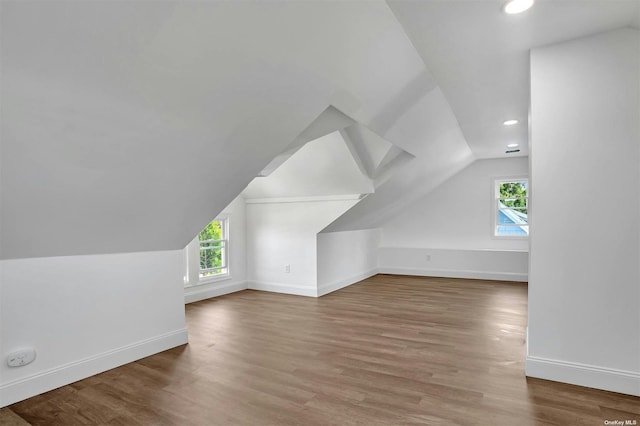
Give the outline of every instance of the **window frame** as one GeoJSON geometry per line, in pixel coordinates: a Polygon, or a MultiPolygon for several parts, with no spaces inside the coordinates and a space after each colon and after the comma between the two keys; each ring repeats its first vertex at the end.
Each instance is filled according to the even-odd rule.
{"type": "Polygon", "coordinates": [[[228,275],[228,245],[229,241],[228,230],[228,217],[218,217],[213,220],[209,223],[216,221],[221,223],[221,230],[223,239],[217,240],[208,240],[202,241],[198,239],[198,259],[200,260],[201,253],[203,249],[203,243],[222,243],[220,249],[222,249],[221,256],[223,265],[219,267],[202,270],[201,266],[198,271],[199,281],[205,281],[211,278],[228,275]],[[209,275],[202,276],[202,271],[212,271],[215,270],[225,270],[225,272],[209,275]]]}
{"type": "Polygon", "coordinates": [[[223,254],[225,266],[226,271],[221,273],[205,276],[201,276],[200,261],[200,255],[201,243],[199,239],[199,232],[189,244],[186,251],[187,265],[187,269],[185,279],[185,288],[214,283],[219,281],[223,281],[231,279],[230,233],[230,215],[224,214],[217,217],[210,222],[217,221],[223,222],[222,229],[224,239],[215,241],[224,241],[224,247],[223,254]]]}
{"type": "Polygon", "coordinates": [[[529,221],[531,208],[530,199],[531,201],[530,193],[529,176],[517,175],[518,176],[498,177],[492,178],[491,193],[492,212],[490,238],[497,239],[520,240],[526,240],[529,238],[531,226],[529,221]],[[527,196],[523,198],[526,200],[528,233],[525,235],[498,235],[498,226],[511,226],[516,227],[519,225],[515,224],[511,225],[499,224],[498,215],[500,210],[499,206],[500,196],[500,184],[508,182],[521,182],[524,181],[527,183],[527,196]]]}

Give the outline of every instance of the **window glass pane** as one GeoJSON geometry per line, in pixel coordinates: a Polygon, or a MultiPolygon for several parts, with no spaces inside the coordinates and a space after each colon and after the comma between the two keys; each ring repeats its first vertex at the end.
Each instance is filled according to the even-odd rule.
{"type": "Polygon", "coordinates": [[[497,216],[495,234],[499,236],[527,236],[529,232],[528,219],[528,212],[529,206],[528,201],[528,181],[525,179],[510,181],[500,181],[496,182],[496,196],[495,207],[497,216]]]}
{"type": "Polygon", "coordinates": [[[498,224],[528,224],[528,216],[526,208],[507,208],[501,207],[498,211],[498,224]]]}
{"type": "Polygon", "coordinates": [[[500,199],[499,202],[499,208],[504,208],[506,207],[515,208],[519,210],[524,210],[525,214],[528,206],[528,200],[525,198],[521,199],[500,199]]]}
{"type": "Polygon", "coordinates": [[[226,234],[226,219],[221,220],[215,220],[208,224],[198,235],[200,256],[200,278],[204,277],[227,273],[226,234]]]}
{"type": "Polygon", "coordinates": [[[201,248],[200,253],[200,263],[201,275],[204,276],[216,274],[221,272],[224,265],[223,262],[223,248],[201,248]]]}
{"type": "Polygon", "coordinates": [[[529,228],[528,225],[522,226],[506,226],[498,226],[496,231],[496,235],[503,236],[528,236],[529,232],[529,228]]]}
{"type": "Polygon", "coordinates": [[[499,189],[500,198],[520,198],[528,196],[528,185],[527,181],[516,181],[512,182],[501,182],[499,189]]]}
{"type": "Polygon", "coordinates": [[[214,220],[207,225],[199,234],[199,241],[214,240],[220,240],[224,238],[222,234],[223,230],[222,221],[214,220]]]}

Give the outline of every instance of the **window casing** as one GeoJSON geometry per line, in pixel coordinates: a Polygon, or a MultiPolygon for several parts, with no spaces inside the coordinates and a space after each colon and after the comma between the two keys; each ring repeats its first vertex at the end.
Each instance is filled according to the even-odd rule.
{"type": "Polygon", "coordinates": [[[207,225],[198,235],[199,247],[199,266],[200,264],[199,275],[200,279],[213,276],[224,274],[228,272],[228,218],[220,218],[214,220],[207,225]]]}
{"type": "Polygon", "coordinates": [[[527,178],[507,178],[505,179],[496,179],[494,182],[493,195],[494,193],[493,201],[494,211],[493,236],[501,238],[527,238],[529,234],[529,186],[527,178]]]}
{"type": "Polygon", "coordinates": [[[208,224],[188,245],[185,251],[185,258],[186,268],[184,282],[185,280],[185,287],[190,287],[230,279],[229,232],[229,216],[226,215],[218,217],[208,224]]]}

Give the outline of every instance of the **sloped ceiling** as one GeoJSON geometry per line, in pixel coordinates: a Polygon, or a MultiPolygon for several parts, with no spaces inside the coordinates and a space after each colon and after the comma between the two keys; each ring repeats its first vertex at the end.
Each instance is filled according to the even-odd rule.
{"type": "Polygon", "coordinates": [[[337,111],[347,117],[344,124],[361,126],[360,137],[370,131],[381,139],[357,141],[371,152],[371,162],[358,165],[374,178],[375,191],[327,228],[327,232],[378,226],[477,158],[503,157],[506,143],[517,141],[527,154],[528,49],[622,26],[640,24],[638,1],[538,1],[534,9],[512,18],[500,13],[501,1],[323,1],[225,2],[209,1],[31,1],[7,0],[0,2],[0,111],[0,258],[13,258],[176,249],[182,248],[259,174],[272,172],[307,139],[305,134],[325,113],[337,111]],[[376,147],[389,143],[408,160],[392,176],[379,170],[385,159],[376,154],[376,147]],[[520,118],[521,125],[506,130],[501,123],[508,118],[520,118]]]}
{"type": "Polygon", "coordinates": [[[336,131],[306,144],[267,177],[256,177],[243,192],[243,196],[248,199],[279,198],[365,194],[374,192],[373,180],[361,173],[339,132],[336,131]]]}
{"type": "Polygon", "coordinates": [[[1,2],[2,116],[1,258],[13,258],[172,249],[181,248],[331,104],[358,122],[371,126],[393,114],[389,106],[426,68],[385,2],[67,2],[5,1],[1,2]]]}
{"type": "Polygon", "coordinates": [[[355,121],[340,111],[331,106],[329,106],[301,133],[297,136],[284,152],[275,157],[260,173],[259,176],[264,177],[268,176],[307,143],[349,126],[355,123],[355,121]]]}
{"type": "Polygon", "coordinates": [[[460,0],[426,1],[388,0],[388,3],[445,95],[462,129],[465,138],[477,158],[496,158],[505,157],[506,144],[519,143],[522,155],[528,155],[529,63],[529,52],[531,48],[543,46],[627,26],[640,27],[640,0],[537,0],[532,8],[519,15],[507,15],[501,11],[506,1],[460,0]],[[502,123],[509,119],[518,119],[520,124],[506,128],[502,123]]]}
{"type": "Polygon", "coordinates": [[[394,125],[385,132],[383,137],[416,157],[408,162],[376,189],[375,193],[369,195],[326,228],[323,232],[332,232],[377,227],[420,198],[471,163],[475,158],[468,146],[453,114],[442,93],[438,88],[429,91],[400,117],[396,121],[394,125]]]}
{"type": "Polygon", "coordinates": [[[528,155],[529,49],[621,27],[640,25],[640,2],[633,0],[610,1],[538,0],[531,9],[520,15],[507,15],[501,11],[505,1],[463,0],[432,1],[388,0],[388,3],[427,66],[428,73],[413,81],[410,90],[404,91],[405,100],[381,122],[390,124],[377,132],[386,139],[417,156],[369,196],[326,228],[326,232],[381,226],[478,158],[499,158],[528,155]],[[506,154],[507,144],[519,143],[520,154],[506,154]],[[502,122],[509,119],[520,120],[516,126],[505,127],[502,122]]]}

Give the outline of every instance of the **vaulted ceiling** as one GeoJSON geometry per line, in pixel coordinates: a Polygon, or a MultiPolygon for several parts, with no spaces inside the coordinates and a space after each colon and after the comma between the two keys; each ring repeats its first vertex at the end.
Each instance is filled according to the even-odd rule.
{"type": "Polygon", "coordinates": [[[375,226],[477,158],[504,156],[505,142],[518,141],[527,153],[528,48],[622,26],[638,25],[638,1],[542,1],[526,14],[509,18],[500,12],[501,2],[487,1],[362,2],[288,1],[265,2],[1,1],[1,59],[0,258],[12,258],[171,249],[181,248],[258,175],[281,164],[273,161],[295,151],[326,111],[339,111],[362,147],[388,143],[412,157],[395,174],[382,180],[374,192],[331,226],[335,230],[375,226]],[[501,121],[514,117],[521,120],[521,125],[505,130],[501,121]]]}

